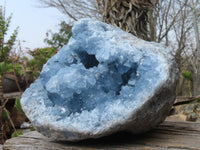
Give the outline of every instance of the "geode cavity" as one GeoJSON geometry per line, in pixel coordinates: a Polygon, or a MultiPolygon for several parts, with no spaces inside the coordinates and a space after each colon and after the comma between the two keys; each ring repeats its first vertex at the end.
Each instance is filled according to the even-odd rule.
{"type": "Polygon", "coordinates": [[[117,131],[126,130],[130,130],[134,133],[141,133],[149,130],[165,119],[175,99],[176,84],[178,77],[178,70],[174,58],[168,49],[160,44],[151,42],[147,42],[137,38],[130,34],[125,32],[120,29],[104,23],[87,19],[83,19],[75,24],[72,30],[73,35],[68,44],[65,46],[45,64],[39,78],[24,92],[21,101],[23,109],[29,119],[39,132],[56,140],[62,140],[75,141],[90,138],[97,138],[117,131]]]}

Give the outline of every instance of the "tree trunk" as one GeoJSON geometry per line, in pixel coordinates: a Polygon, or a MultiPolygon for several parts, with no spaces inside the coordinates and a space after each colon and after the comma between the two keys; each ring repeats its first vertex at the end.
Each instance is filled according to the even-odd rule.
{"type": "Polygon", "coordinates": [[[4,101],[3,92],[3,87],[2,76],[0,74],[0,99],[1,103],[0,107],[2,105],[4,101]]]}
{"type": "Polygon", "coordinates": [[[149,20],[148,15],[149,11],[153,8],[153,2],[152,4],[151,0],[125,0],[127,1],[121,0],[105,0],[104,2],[103,21],[109,24],[119,27],[125,31],[131,33],[136,36],[145,40],[150,40],[149,33],[149,29],[148,24],[149,20]]]}
{"type": "Polygon", "coordinates": [[[0,144],[3,144],[4,143],[3,136],[3,122],[2,115],[3,107],[2,106],[4,101],[3,96],[3,88],[2,77],[0,74],[0,144]]]}
{"type": "Polygon", "coordinates": [[[198,23],[198,19],[196,11],[193,0],[189,1],[191,2],[191,6],[193,14],[193,24],[195,33],[196,41],[196,55],[195,53],[196,57],[196,76],[195,74],[196,79],[193,85],[194,85],[194,95],[198,95],[200,92],[200,41],[199,32],[198,23]]]}
{"type": "Polygon", "coordinates": [[[157,14],[154,14],[154,12],[152,8],[149,12],[148,16],[149,18],[149,29],[150,39],[148,40],[152,41],[156,41],[157,37],[157,30],[156,26],[157,22],[157,14]]]}

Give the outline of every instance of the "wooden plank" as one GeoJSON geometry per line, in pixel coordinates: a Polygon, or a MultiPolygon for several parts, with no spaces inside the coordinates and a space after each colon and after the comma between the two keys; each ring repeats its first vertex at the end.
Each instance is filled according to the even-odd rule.
{"type": "Polygon", "coordinates": [[[7,140],[3,147],[3,150],[33,150],[37,149],[42,150],[88,150],[105,149],[110,150],[114,149],[119,150],[125,150],[129,149],[140,150],[170,150],[168,149],[175,150],[200,150],[200,123],[182,122],[164,122],[163,124],[159,125],[154,129],[146,134],[140,135],[133,135],[127,132],[122,132],[115,134],[100,139],[92,140],[87,140],[76,143],[64,142],[58,142],[52,141],[42,135],[36,131],[30,132],[18,137],[7,140]]]}
{"type": "Polygon", "coordinates": [[[12,93],[6,93],[3,95],[5,99],[9,98],[10,99],[20,98],[21,96],[20,92],[14,92],[12,93]]]}

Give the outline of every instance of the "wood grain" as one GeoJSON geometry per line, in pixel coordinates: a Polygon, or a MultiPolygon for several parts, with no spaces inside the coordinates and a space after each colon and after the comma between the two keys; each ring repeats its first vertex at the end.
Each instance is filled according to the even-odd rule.
{"type": "Polygon", "coordinates": [[[92,140],[87,140],[80,142],[76,143],[64,142],[55,142],[45,137],[36,131],[30,132],[18,137],[7,140],[3,147],[3,150],[37,150],[35,149],[42,150],[88,150],[105,149],[110,150],[114,149],[119,150],[129,149],[140,150],[165,150],[169,149],[174,150],[200,150],[200,123],[182,122],[164,122],[163,124],[159,125],[154,129],[146,134],[140,135],[133,135],[127,132],[122,132],[105,137],[100,139],[92,140]]]}
{"type": "Polygon", "coordinates": [[[14,92],[10,93],[4,93],[3,97],[4,95],[4,99],[8,99],[6,98],[11,99],[20,98],[21,96],[20,92],[14,92]]]}

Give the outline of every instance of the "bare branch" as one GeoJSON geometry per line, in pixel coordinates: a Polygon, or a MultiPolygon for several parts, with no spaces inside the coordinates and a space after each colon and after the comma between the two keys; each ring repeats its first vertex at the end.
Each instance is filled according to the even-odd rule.
{"type": "Polygon", "coordinates": [[[71,18],[76,21],[76,20],[80,20],[78,19],[88,17],[99,19],[101,19],[101,15],[102,17],[100,10],[101,12],[100,8],[102,9],[102,3],[101,3],[98,4],[97,1],[91,0],[39,0],[42,4],[43,7],[52,7],[57,8],[57,9],[71,18]],[[99,5],[99,4],[101,5],[100,7],[99,5]]]}

